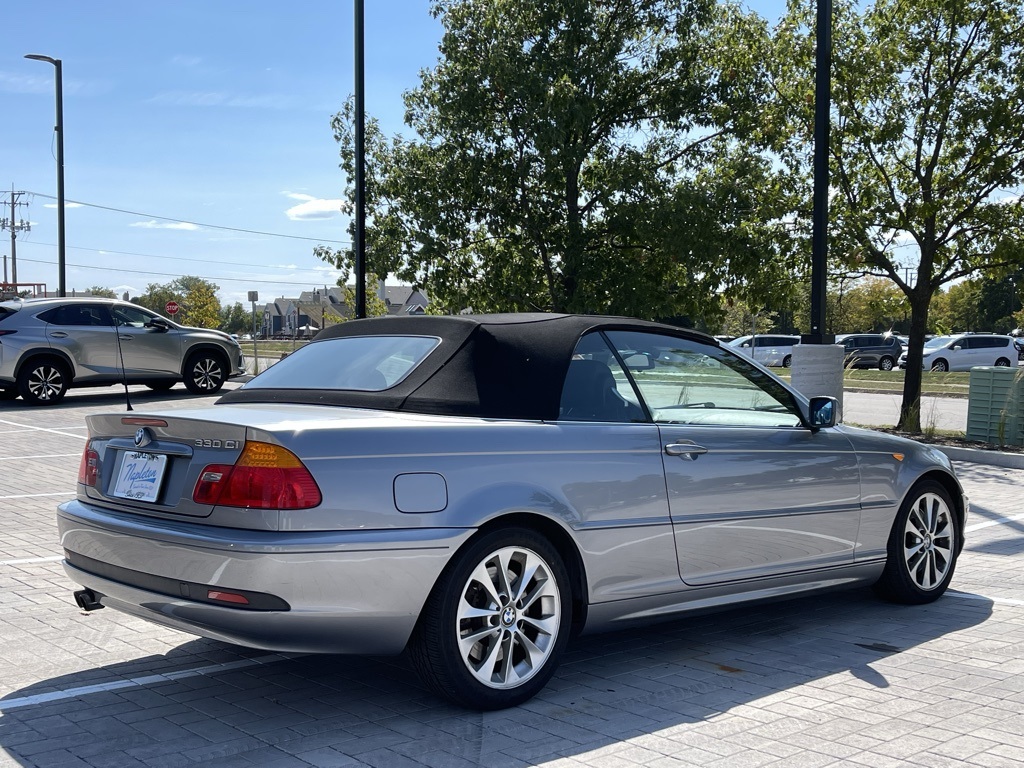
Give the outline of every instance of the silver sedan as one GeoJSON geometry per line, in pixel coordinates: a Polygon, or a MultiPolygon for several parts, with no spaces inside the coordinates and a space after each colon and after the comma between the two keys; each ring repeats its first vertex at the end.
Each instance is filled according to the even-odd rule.
{"type": "Polygon", "coordinates": [[[764,368],[705,335],[664,325],[614,318],[535,314],[371,319],[339,325],[206,409],[91,415],[76,499],[60,506],[58,520],[67,573],[83,587],[75,597],[86,611],[106,606],[195,634],[259,648],[303,652],[386,654],[410,651],[427,686],[463,706],[492,709],[516,705],[536,694],[551,677],[572,634],[619,628],[694,611],[865,584],[895,602],[935,601],[949,585],[961,547],[968,504],[948,460],[938,451],[905,439],[834,424],[834,400],[801,397],[764,368]]]}

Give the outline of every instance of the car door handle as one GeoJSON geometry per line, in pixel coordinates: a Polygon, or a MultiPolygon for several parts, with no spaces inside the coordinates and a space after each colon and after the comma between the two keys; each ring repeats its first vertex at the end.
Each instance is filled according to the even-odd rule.
{"type": "Polygon", "coordinates": [[[59,338],[65,338],[69,335],[65,332],[58,331],[49,333],[50,337],[59,338]]]}
{"type": "Polygon", "coordinates": [[[708,448],[689,442],[684,442],[680,443],[671,443],[665,446],[665,454],[672,456],[679,456],[686,460],[694,460],[698,456],[708,453],[708,448]]]}
{"type": "Polygon", "coordinates": [[[134,337],[130,335],[124,335],[118,334],[118,338],[123,341],[131,341],[134,337]]]}

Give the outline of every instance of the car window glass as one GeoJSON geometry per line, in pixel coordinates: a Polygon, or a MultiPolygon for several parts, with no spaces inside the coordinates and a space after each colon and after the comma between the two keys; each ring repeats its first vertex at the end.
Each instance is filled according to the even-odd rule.
{"type": "MultiPolygon", "coordinates": [[[[647,419],[630,382],[618,359],[609,347],[600,333],[591,333],[583,336],[575,349],[567,371],[560,402],[560,419],[578,421],[625,422],[641,422],[647,419]]],[[[621,350],[621,354],[627,365],[645,368],[653,365],[652,361],[643,353],[632,350],[621,350]]]]}
{"type": "Polygon", "coordinates": [[[156,315],[136,307],[126,306],[116,306],[112,308],[112,313],[119,325],[124,325],[141,328],[151,322],[156,315]]]}
{"type": "Polygon", "coordinates": [[[734,426],[796,427],[802,424],[796,405],[789,391],[769,375],[751,364],[746,358],[697,341],[650,333],[615,331],[606,334],[624,360],[655,422],[667,423],[734,426]],[[639,355],[650,362],[646,367],[629,363],[639,355]]]}
{"type": "Polygon", "coordinates": [[[269,388],[380,391],[391,387],[403,380],[441,343],[437,337],[405,336],[364,336],[334,338],[310,343],[269,368],[245,385],[246,389],[269,388]]]}
{"type": "Polygon", "coordinates": [[[66,326],[108,326],[112,325],[105,308],[98,305],[90,305],[71,304],[58,307],[41,314],[40,318],[51,324],[66,326]]]}

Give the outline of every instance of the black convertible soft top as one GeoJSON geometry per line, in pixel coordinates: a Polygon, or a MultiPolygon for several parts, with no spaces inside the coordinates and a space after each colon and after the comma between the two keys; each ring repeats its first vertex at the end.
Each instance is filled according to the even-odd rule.
{"type": "MultiPolygon", "coordinates": [[[[343,337],[411,335],[437,337],[442,341],[408,377],[384,391],[328,390],[301,389],[301,382],[289,389],[241,388],[225,394],[217,403],[270,402],[335,405],[421,413],[538,420],[557,419],[562,387],[573,351],[581,335],[593,330],[651,330],[714,344],[718,343],[704,333],[651,322],[618,317],[533,313],[514,314],[386,317],[348,321],[323,330],[311,341],[312,345],[343,337]]],[[[301,349],[294,356],[296,364],[301,357],[301,349]]]]}

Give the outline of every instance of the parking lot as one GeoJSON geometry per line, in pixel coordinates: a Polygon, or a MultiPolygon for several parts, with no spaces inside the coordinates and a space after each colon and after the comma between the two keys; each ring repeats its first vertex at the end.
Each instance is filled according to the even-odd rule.
{"type": "MultiPolygon", "coordinates": [[[[71,583],[61,571],[54,506],[73,495],[88,413],[125,409],[123,390],[75,390],[56,408],[32,408],[0,401],[0,607],[0,765],[25,766],[434,766],[594,766],[719,766],[731,768],[825,766],[1020,766],[1024,760],[1024,515],[1021,511],[1021,470],[962,463],[957,467],[972,502],[967,544],[949,593],[931,606],[907,607],[880,603],[865,589],[682,619],[655,627],[577,639],[548,689],[520,708],[485,714],[455,709],[422,689],[407,659],[281,655],[193,637],[107,610],[83,613],[73,604],[71,583]]],[[[165,394],[132,387],[134,409],[190,407],[214,399],[190,396],[180,385],[165,394]]]]}

